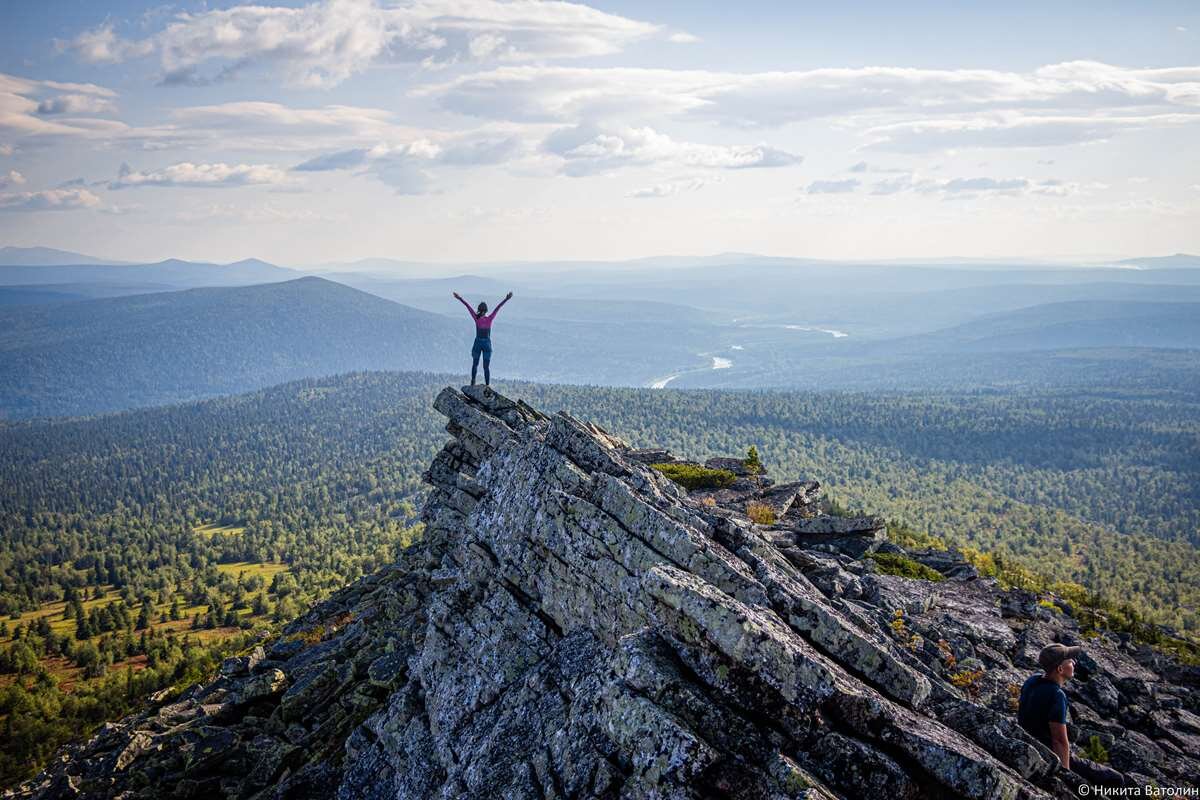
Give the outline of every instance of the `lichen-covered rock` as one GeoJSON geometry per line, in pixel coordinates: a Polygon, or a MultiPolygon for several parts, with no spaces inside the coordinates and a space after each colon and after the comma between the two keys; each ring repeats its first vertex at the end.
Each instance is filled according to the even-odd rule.
{"type": "MultiPolygon", "coordinates": [[[[392,799],[703,798],[828,800],[860,797],[1013,799],[1076,796],[1050,752],[1014,724],[1012,702],[1041,645],[1083,639],[1072,618],[980,577],[955,554],[910,553],[948,578],[938,584],[880,574],[862,556],[885,543],[882,519],[828,517],[815,480],[776,484],[735,458],[707,461],[738,476],[728,489],[687,492],[648,466],[677,459],[665,450],[636,450],[595,426],[562,413],[550,417],[483,387],[442,390],[435,402],[452,437],[429,465],[424,538],[403,553],[396,564],[353,584],[290,625],[270,648],[227,660],[211,682],[103,730],[14,793],[21,797],[157,798],[175,797],[392,799]],[[775,525],[753,524],[744,513],[752,500],[774,510],[775,525]]],[[[1161,785],[1194,785],[1200,772],[1200,725],[1195,671],[1118,638],[1091,638],[1071,693],[1075,741],[1098,735],[1118,768],[1161,785]]]]}

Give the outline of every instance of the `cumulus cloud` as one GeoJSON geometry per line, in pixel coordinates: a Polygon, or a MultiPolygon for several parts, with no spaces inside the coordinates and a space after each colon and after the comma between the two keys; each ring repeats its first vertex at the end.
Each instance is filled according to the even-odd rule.
{"type": "Polygon", "coordinates": [[[55,211],[98,208],[101,203],[100,199],[93,193],[85,189],[55,189],[35,192],[0,193],[0,211],[18,212],[23,211],[55,211]]]}
{"type": "Polygon", "coordinates": [[[279,69],[290,84],[318,87],[334,85],[378,62],[441,64],[485,61],[514,61],[603,55],[618,52],[630,43],[659,33],[656,25],[600,11],[579,3],[524,0],[401,0],[384,4],[373,0],[322,0],[299,7],[246,5],[176,15],[161,31],[141,40],[121,39],[109,22],[64,44],[86,62],[119,62],[150,55],[158,56],[168,83],[202,83],[233,76],[240,70],[268,64],[279,69]],[[213,61],[221,63],[214,76],[199,73],[199,67],[213,61]]]}
{"type": "Polygon", "coordinates": [[[693,178],[684,180],[668,181],[637,189],[629,193],[628,197],[638,199],[647,199],[671,197],[683,193],[697,191],[712,183],[719,182],[715,180],[699,178],[693,178]]]}
{"type": "Polygon", "coordinates": [[[123,164],[116,180],[109,182],[108,188],[112,190],[143,186],[174,187],[236,187],[240,186],[283,183],[287,178],[285,170],[269,165],[181,162],[158,170],[136,171],[123,164]]]}
{"type": "Polygon", "coordinates": [[[683,44],[697,43],[701,41],[700,37],[694,35],[686,32],[677,32],[668,36],[667,39],[670,43],[683,44]]]}
{"type": "Polygon", "coordinates": [[[14,170],[10,170],[7,174],[0,173],[0,189],[5,189],[17,185],[23,184],[27,181],[22,174],[14,170]]]}
{"type": "Polygon", "coordinates": [[[783,167],[800,163],[804,158],[763,144],[728,146],[681,142],[650,128],[624,128],[604,129],[591,124],[561,129],[548,136],[542,145],[544,151],[562,160],[562,173],[575,177],[598,174],[632,166],[671,165],[717,169],[741,169],[783,167]]]}
{"type": "Polygon", "coordinates": [[[860,186],[860,182],[856,179],[846,179],[844,180],[825,180],[813,181],[806,187],[805,192],[808,194],[832,194],[853,192],[860,186]]]}

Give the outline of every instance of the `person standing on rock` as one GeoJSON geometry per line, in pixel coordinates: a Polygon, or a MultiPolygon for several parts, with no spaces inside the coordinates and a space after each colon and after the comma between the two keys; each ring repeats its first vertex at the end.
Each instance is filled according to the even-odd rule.
{"type": "Polygon", "coordinates": [[[1033,675],[1025,681],[1019,696],[1018,717],[1019,725],[1034,737],[1047,746],[1058,756],[1063,769],[1071,771],[1088,783],[1106,786],[1133,787],[1137,785],[1134,780],[1115,770],[1087,759],[1072,757],[1068,735],[1069,703],[1063,687],[1074,675],[1076,659],[1083,652],[1081,647],[1052,643],[1041,650],[1038,661],[1044,673],[1033,675]]]}
{"type": "Polygon", "coordinates": [[[508,300],[514,296],[511,290],[489,315],[487,303],[481,301],[474,310],[456,291],[452,295],[465,306],[475,322],[476,334],[472,349],[471,385],[475,385],[480,358],[482,354],[484,371],[485,385],[490,387],[490,362],[492,351],[490,332],[495,317],[508,300]]]}

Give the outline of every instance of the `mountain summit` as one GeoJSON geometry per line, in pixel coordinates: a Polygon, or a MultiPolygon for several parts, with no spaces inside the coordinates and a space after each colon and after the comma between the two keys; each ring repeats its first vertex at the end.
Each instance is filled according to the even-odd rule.
{"type": "MultiPolygon", "coordinates": [[[[777,484],[742,459],[712,459],[702,468],[659,450],[636,450],[602,430],[561,412],[552,417],[479,387],[442,390],[435,402],[452,437],[429,465],[425,536],[392,566],[353,584],[294,623],[270,647],[225,661],[218,677],[75,746],[17,794],[22,797],[455,798],[1029,798],[1078,796],[1052,753],[1016,727],[1009,701],[1046,643],[1083,641],[1070,615],[1043,607],[1031,593],[1008,592],[946,553],[907,553],[887,541],[879,518],[830,516],[814,480],[777,484]],[[882,574],[872,553],[916,560],[933,581],[882,574]],[[716,486],[697,486],[695,478],[716,474],[716,486]]],[[[1071,691],[1074,741],[1096,736],[1118,768],[1163,786],[1185,786],[1200,774],[1199,673],[1120,637],[1089,638],[1071,691]]]]}

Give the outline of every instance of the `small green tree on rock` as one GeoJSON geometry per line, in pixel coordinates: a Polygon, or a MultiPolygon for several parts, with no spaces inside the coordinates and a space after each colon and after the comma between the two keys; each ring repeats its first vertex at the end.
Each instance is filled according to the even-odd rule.
{"type": "Polygon", "coordinates": [[[748,449],[746,457],[744,461],[746,468],[753,474],[760,474],[765,471],[759,456],[757,449],[755,445],[751,445],[748,449]]]}

